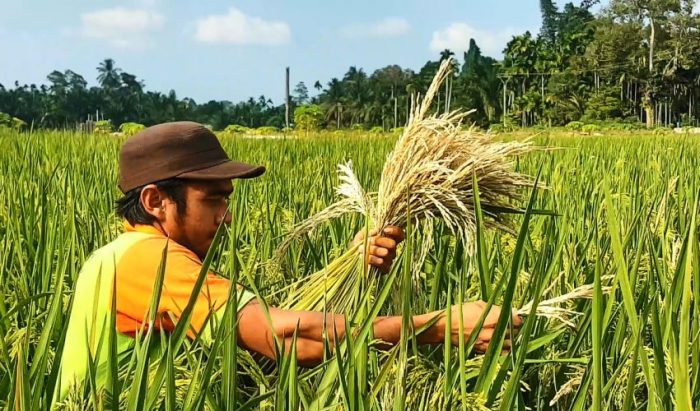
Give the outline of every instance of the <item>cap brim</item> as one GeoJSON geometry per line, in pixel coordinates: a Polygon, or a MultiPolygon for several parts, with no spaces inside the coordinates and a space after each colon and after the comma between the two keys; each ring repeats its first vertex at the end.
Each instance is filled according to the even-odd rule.
{"type": "Polygon", "coordinates": [[[265,167],[238,162],[231,161],[227,161],[210,167],[184,173],[177,176],[178,178],[202,180],[231,179],[245,179],[257,177],[261,175],[265,172],[265,167]]]}

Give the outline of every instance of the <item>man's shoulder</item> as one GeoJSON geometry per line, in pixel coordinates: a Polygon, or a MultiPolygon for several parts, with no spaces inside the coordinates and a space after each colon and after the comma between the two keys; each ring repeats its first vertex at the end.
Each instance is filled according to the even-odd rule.
{"type": "Polygon", "coordinates": [[[136,232],[124,232],[110,242],[92,252],[87,260],[111,258],[116,254],[122,254],[134,246],[136,246],[150,238],[152,240],[157,240],[156,237],[148,234],[136,232]]]}
{"type": "Polygon", "coordinates": [[[163,236],[139,232],[127,232],[122,234],[116,239],[95,252],[98,258],[104,258],[114,256],[118,256],[117,261],[128,262],[130,266],[134,264],[145,265],[160,264],[165,252],[167,261],[172,261],[185,260],[197,264],[201,264],[196,254],[187,248],[163,236]]]}
{"type": "Polygon", "coordinates": [[[136,273],[156,272],[162,261],[165,251],[166,259],[166,270],[197,270],[201,263],[196,254],[185,247],[165,237],[141,232],[125,232],[111,242],[94,251],[86,261],[81,270],[81,276],[92,277],[98,272],[107,270],[125,275],[132,275],[136,273]]]}

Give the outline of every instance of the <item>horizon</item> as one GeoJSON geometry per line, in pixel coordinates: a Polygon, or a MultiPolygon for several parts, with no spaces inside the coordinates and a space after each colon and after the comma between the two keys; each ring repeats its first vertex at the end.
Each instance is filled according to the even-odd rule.
{"type": "MultiPolygon", "coordinates": [[[[535,1],[497,0],[488,4],[460,4],[455,0],[440,0],[434,4],[435,14],[424,15],[418,2],[357,5],[339,14],[335,6],[320,6],[307,2],[291,5],[275,0],[260,3],[215,1],[200,7],[179,3],[169,4],[156,0],[137,0],[125,2],[103,1],[89,7],[70,2],[57,5],[43,0],[30,5],[16,1],[6,2],[0,21],[0,54],[13,57],[0,68],[0,83],[10,88],[15,84],[48,84],[47,75],[54,70],[71,70],[83,76],[90,86],[97,86],[97,64],[111,57],[122,70],[134,75],[145,84],[145,90],[166,93],[173,89],[179,98],[188,97],[199,103],[215,100],[236,102],[263,95],[277,105],[284,102],[284,68],[290,66],[290,88],[303,81],[313,96],[317,93],[313,86],[317,80],[324,86],[333,78],[341,78],[351,65],[360,68],[370,75],[374,70],[393,64],[417,71],[428,61],[438,59],[441,50],[451,49],[459,62],[472,38],[486,55],[500,59],[507,41],[514,35],[528,31],[536,35],[541,25],[539,3],[535,1]],[[36,7],[36,3],[44,3],[47,7],[36,7]],[[497,9],[498,16],[489,16],[497,9]]],[[[559,8],[567,2],[558,1],[559,8]]]]}

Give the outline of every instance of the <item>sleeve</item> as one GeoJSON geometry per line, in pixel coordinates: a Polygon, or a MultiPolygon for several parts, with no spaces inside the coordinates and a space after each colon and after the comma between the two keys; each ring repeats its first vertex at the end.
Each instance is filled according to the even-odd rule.
{"type": "MultiPolygon", "coordinates": [[[[133,334],[148,318],[148,312],[154,285],[160,263],[164,242],[155,240],[143,241],[119,262],[117,293],[117,329],[124,334],[133,334]]],[[[171,243],[168,248],[165,272],[155,327],[170,331],[174,329],[189,301],[203,265],[192,252],[179,245],[171,243]]],[[[214,273],[209,272],[196,299],[191,318],[188,334],[189,338],[194,338],[202,331],[207,320],[216,313],[224,314],[222,308],[228,302],[231,281],[214,273]]],[[[253,294],[239,287],[238,292],[239,309],[253,298],[253,294]]]]}
{"type": "MultiPolygon", "coordinates": [[[[200,338],[201,341],[208,345],[212,344],[213,337],[216,333],[218,325],[222,323],[226,308],[226,304],[225,304],[214,312],[210,321],[205,325],[201,331],[200,338]]],[[[256,295],[239,285],[237,288],[238,295],[237,296],[237,309],[239,313],[250,301],[255,300],[255,296],[256,295]]]]}
{"type": "MultiPolygon", "coordinates": [[[[172,260],[165,265],[170,266],[167,270],[159,308],[159,312],[171,314],[178,320],[188,303],[202,266],[199,262],[187,254],[181,256],[176,253],[172,253],[172,260]]],[[[188,335],[193,339],[197,333],[202,333],[202,339],[211,341],[212,333],[211,326],[204,326],[208,324],[217,324],[221,322],[229,296],[231,281],[212,272],[209,272],[199,293],[192,314],[188,335]]],[[[238,294],[237,298],[239,310],[255,296],[239,285],[237,289],[238,294]]],[[[162,323],[166,329],[174,328],[175,324],[166,320],[162,323]]]]}

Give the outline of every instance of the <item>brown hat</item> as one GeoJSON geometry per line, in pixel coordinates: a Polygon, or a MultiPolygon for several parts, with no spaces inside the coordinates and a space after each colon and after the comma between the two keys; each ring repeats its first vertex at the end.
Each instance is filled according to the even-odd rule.
{"type": "Polygon", "coordinates": [[[244,178],[257,177],[264,173],[265,167],[236,162],[230,160],[214,133],[202,125],[194,122],[183,121],[160,124],[144,129],[127,140],[121,148],[119,162],[119,188],[124,193],[141,186],[170,178],[196,179],[201,180],[244,178]]]}

